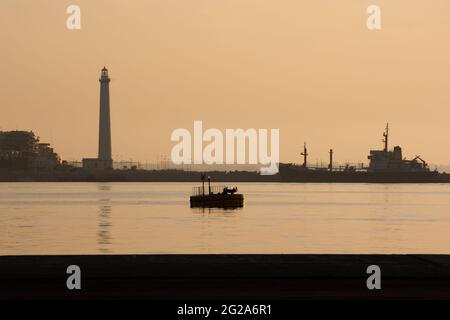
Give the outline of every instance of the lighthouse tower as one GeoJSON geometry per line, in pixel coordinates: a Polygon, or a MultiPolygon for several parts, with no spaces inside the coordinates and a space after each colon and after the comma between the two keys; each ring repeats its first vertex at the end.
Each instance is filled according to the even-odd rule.
{"type": "Polygon", "coordinates": [[[112,167],[111,142],[111,135],[110,112],[109,83],[110,79],[108,73],[108,71],[105,66],[101,71],[100,84],[100,102],[99,125],[99,135],[98,156],[98,161],[103,162],[105,167],[112,167]]]}
{"type": "Polygon", "coordinates": [[[109,85],[110,79],[108,73],[108,71],[105,66],[101,71],[100,84],[100,101],[99,124],[99,133],[98,158],[82,158],[83,169],[93,170],[110,169],[113,169],[113,164],[111,148],[111,135],[110,112],[109,85]]]}

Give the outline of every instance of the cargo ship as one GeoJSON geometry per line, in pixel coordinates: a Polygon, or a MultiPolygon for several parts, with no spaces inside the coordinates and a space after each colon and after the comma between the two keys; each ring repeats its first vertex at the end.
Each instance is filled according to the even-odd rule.
{"type": "Polygon", "coordinates": [[[430,169],[426,161],[419,156],[412,159],[407,159],[403,158],[401,146],[396,146],[391,150],[389,150],[389,124],[387,124],[383,136],[384,149],[380,150],[370,150],[368,157],[369,162],[369,166],[359,165],[347,165],[339,167],[333,167],[333,149],[329,150],[330,158],[329,163],[327,167],[309,167],[307,162],[308,156],[308,152],[305,144],[302,154],[303,156],[303,164],[299,165],[290,163],[286,164],[280,163],[279,168],[280,182],[335,182],[386,183],[450,183],[450,174],[442,173],[430,169]]]}

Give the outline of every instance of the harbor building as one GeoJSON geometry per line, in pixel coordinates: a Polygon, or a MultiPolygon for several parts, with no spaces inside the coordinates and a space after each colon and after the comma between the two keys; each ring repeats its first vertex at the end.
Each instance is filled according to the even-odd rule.
{"type": "Polygon", "coordinates": [[[51,171],[57,168],[61,162],[59,157],[49,143],[41,143],[39,137],[35,136],[34,131],[19,131],[0,131],[0,168],[24,170],[30,170],[51,171]]]}

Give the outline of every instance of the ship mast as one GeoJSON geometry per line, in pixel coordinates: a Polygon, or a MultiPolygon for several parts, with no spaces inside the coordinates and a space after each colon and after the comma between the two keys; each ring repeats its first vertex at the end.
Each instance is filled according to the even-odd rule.
{"type": "Polygon", "coordinates": [[[385,132],[383,133],[383,137],[384,137],[382,141],[384,142],[384,151],[387,152],[388,150],[388,141],[389,129],[389,125],[387,122],[385,132]]]}
{"type": "Polygon", "coordinates": [[[308,154],[306,144],[306,142],[304,142],[304,151],[300,154],[303,155],[304,159],[303,164],[302,166],[306,168],[307,166],[307,158],[308,154]]]}
{"type": "Polygon", "coordinates": [[[329,152],[329,171],[333,171],[333,149],[330,149],[329,152]]]}

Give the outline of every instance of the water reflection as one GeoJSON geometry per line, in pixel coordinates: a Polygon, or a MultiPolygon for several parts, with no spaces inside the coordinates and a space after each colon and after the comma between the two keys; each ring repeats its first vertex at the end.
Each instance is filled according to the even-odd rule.
{"type": "Polygon", "coordinates": [[[201,207],[197,207],[195,208],[191,208],[191,211],[196,214],[206,215],[207,214],[220,215],[228,217],[232,216],[236,216],[243,208],[242,207],[238,207],[232,208],[234,207],[220,208],[215,208],[201,207]]]}
{"type": "MultiPolygon", "coordinates": [[[[105,253],[109,253],[111,252],[110,248],[112,244],[111,228],[112,226],[111,216],[112,210],[111,199],[108,197],[102,197],[98,200],[100,204],[98,212],[98,223],[97,242],[100,252],[105,253]]],[[[111,186],[107,185],[100,185],[98,188],[101,197],[104,193],[109,193],[111,190],[111,186]]]]}

